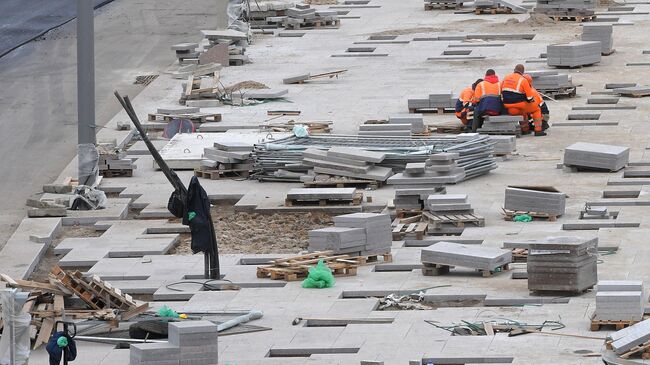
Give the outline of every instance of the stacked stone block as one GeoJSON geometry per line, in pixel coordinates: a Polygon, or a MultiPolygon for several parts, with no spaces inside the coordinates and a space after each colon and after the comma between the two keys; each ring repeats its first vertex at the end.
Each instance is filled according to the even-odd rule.
{"type": "Polygon", "coordinates": [[[584,41],[599,41],[601,44],[601,55],[610,55],[613,51],[613,26],[610,24],[583,24],[582,29],[583,29],[582,38],[580,38],[584,41]]]}
{"type": "Polygon", "coordinates": [[[482,270],[493,270],[502,266],[510,263],[512,259],[512,254],[511,250],[507,250],[477,245],[467,245],[442,241],[421,250],[421,260],[422,264],[453,266],[457,266],[482,270]]]}
{"type": "Polygon", "coordinates": [[[504,208],[508,210],[541,213],[545,213],[555,215],[563,215],[565,211],[566,199],[566,194],[549,187],[523,187],[512,186],[505,189],[505,201],[504,208]]]}
{"type": "Polygon", "coordinates": [[[617,171],[623,168],[629,163],[629,147],[627,147],[581,142],[577,142],[567,147],[564,154],[564,165],[571,166],[612,171],[617,171]]]}
{"type": "Polygon", "coordinates": [[[506,134],[519,134],[521,131],[521,127],[520,123],[522,120],[522,116],[499,115],[501,116],[486,116],[482,125],[477,131],[480,133],[488,134],[493,133],[506,134]]]}
{"type": "Polygon", "coordinates": [[[168,343],[152,343],[132,344],[130,350],[130,365],[218,365],[218,334],[217,325],[209,321],[199,320],[188,320],[181,322],[170,322],[168,328],[168,343]]]}
{"type": "Polygon", "coordinates": [[[597,286],[595,320],[601,320],[624,321],[639,321],[643,318],[644,312],[644,297],[643,282],[639,280],[620,280],[616,281],[611,280],[607,281],[599,281],[597,286]]]}
{"type": "Polygon", "coordinates": [[[590,41],[574,41],[568,43],[548,45],[547,48],[547,62],[548,66],[565,67],[573,67],[591,65],[601,61],[601,55],[602,47],[600,42],[590,41]]]}
{"type": "Polygon", "coordinates": [[[391,221],[389,215],[385,214],[367,213],[353,213],[334,217],[334,227],[330,227],[309,231],[309,245],[308,250],[311,252],[332,250],[336,254],[348,254],[354,256],[364,256],[391,253],[392,237],[391,221]]]}

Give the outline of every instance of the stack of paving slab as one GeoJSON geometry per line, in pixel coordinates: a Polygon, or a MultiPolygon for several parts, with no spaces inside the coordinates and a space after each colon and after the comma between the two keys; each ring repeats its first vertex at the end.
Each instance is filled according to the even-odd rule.
{"type": "Polygon", "coordinates": [[[411,126],[410,131],[413,133],[424,133],[427,129],[424,123],[423,114],[397,114],[389,116],[388,121],[388,125],[402,125],[407,124],[411,126]]]}
{"type": "MultiPolygon", "coordinates": [[[[610,340],[612,348],[617,355],[622,355],[638,346],[646,346],[650,340],[650,320],[645,320],[631,326],[612,333],[608,335],[608,340],[610,340]]],[[[635,361],[628,361],[628,363],[640,363],[635,361]]]]}
{"type": "Polygon", "coordinates": [[[510,186],[505,189],[505,199],[504,208],[511,211],[520,212],[543,213],[558,216],[565,214],[566,198],[566,194],[562,193],[551,187],[531,186],[510,186]]]}
{"type": "Polygon", "coordinates": [[[181,43],[179,44],[174,44],[171,48],[175,53],[180,65],[195,64],[199,64],[199,58],[200,52],[197,51],[198,43],[181,43]]]}
{"type": "MultiPolygon", "coordinates": [[[[323,174],[384,182],[393,174],[392,169],[386,167],[376,166],[376,164],[380,163],[385,159],[386,155],[380,152],[374,152],[356,148],[340,147],[332,147],[327,151],[314,148],[307,149],[303,153],[302,165],[312,167],[315,174],[323,174]]],[[[308,179],[314,175],[309,175],[304,178],[308,179]]]]}
{"type": "Polygon", "coordinates": [[[354,256],[364,256],[385,254],[391,252],[392,238],[391,220],[389,215],[385,214],[367,213],[354,213],[334,217],[333,219],[335,226],[319,229],[309,231],[309,245],[308,250],[311,252],[332,250],[336,254],[348,254],[354,256]]]}
{"type": "Polygon", "coordinates": [[[586,41],[599,41],[601,44],[601,55],[610,55],[614,51],[613,46],[613,26],[610,24],[583,24],[582,27],[583,31],[581,40],[586,41]]]}
{"type": "Polygon", "coordinates": [[[456,98],[452,94],[451,90],[449,93],[445,92],[429,94],[428,98],[418,98],[408,99],[408,108],[410,112],[414,112],[421,109],[425,110],[430,109],[455,108],[456,98]]]}
{"type": "Polygon", "coordinates": [[[395,195],[393,200],[393,204],[396,210],[409,210],[422,211],[424,208],[428,197],[437,194],[444,194],[446,191],[445,187],[437,187],[406,188],[399,188],[395,189],[395,195]]]}
{"type": "Polygon", "coordinates": [[[323,26],[329,23],[331,25],[338,25],[339,19],[338,12],[335,10],[318,10],[307,4],[298,4],[294,7],[286,10],[286,17],[283,22],[283,26],[287,29],[299,29],[304,27],[323,26]]]}
{"type": "Polygon", "coordinates": [[[600,42],[594,41],[575,41],[567,43],[547,45],[547,62],[548,66],[563,67],[573,67],[591,65],[600,62],[602,49],[600,42]]]}
{"type": "Polygon", "coordinates": [[[200,164],[200,171],[234,171],[248,171],[252,169],[252,164],[250,160],[250,156],[253,149],[252,145],[246,143],[234,142],[216,142],[212,147],[204,148],[204,158],[200,164]]]}
{"type": "Polygon", "coordinates": [[[372,123],[374,124],[366,124],[360,125],[358,134],[361,136],[376,136],[383,137],[388,136],[399,137],[401,136],[406,137],[410,137],[412,134],[413,125],[409,123],[384,123],[378,124],[372,123]]]}
{"type": "Polygon", "coordinates": [[[468,245],[442,241],[422,249],[421,252],[421,261],[423,265],[432,265],[455,266],[491,271],[508,264],[512,261],[512,251],[496,248],[488,247],[484,247],[480,245],[468,245]]]}
{"type": "Polygon", "coordinates": [[[210,321],[201,320],[190,320],[181,322],[168,322],[168,342],[131,344],[130,349],[130,360],[129,365],[218,365],[218,326],[210,321]]]}
{"type": "Polygon", "coordinates": [[[548,15],[552,17],[558,17],[562,18],[567,17],[589,17],[595,15],[596,0],[537,0],[536,6],[534,10],[536,13],[540,13],[548,15]]]}
{"type": "Polygon", "coordinates": [[[447,214],[472,214],[473,210],[466,194],[446,194],[442,195],[439,194],[435,195],[428,195],[426,202],[426,209],[435,215],[440,214],[444,215],[447,214]]]}
{"type": "Polygon", "coordinates": [[[516,135],[490,135],[489,141],[493,143],[494,155],[506,155],[514,153],[516,150],[516,135]]]}
{"type": "Polygon", "coordinates": [[[500,115],[498,116],[485,116],[483,124],[477,131],[477,132],[485,134],[510,134],[514,135],[521,134],[521,127],[520,123],[522,120],[521,116],[500,115]]]}
{"type": "Polygon", "coordinates": [[[489,9],[502,8],[506,8],[510,9],[512,13],[519,14],[523,14],[527,13],[527,9],[509,2],[502,0],[476,0],[474,3],[476,9],[489,9]]]}
{"type": "Polygon", "coordinates": [[[533,71],[526,71],[533,79],[533,85],[535,89],[542,93],[550,91],[556,91],[562,89],[570,88],[574,87],[571,76],[567,74],[561,74],[556,70],[537,70],[533,71]]]}
{"type": "Polygon", "coordinates": [[[597,282],[597,248],[598,238],[570,237],[549,237],[544,240],[530,243],[527,260],[528,286],[529,290],[538,292],[545,291],[556,291],[580,293],[594,286],[597,282]]]}
{"type": "Polygon", "coordinates": [[[248,46],[248,36],[246,33],[230,29],[225,30],[201,30],[204,37],[204,43],[207,43],[206,47],[206,51],[213,47],[220,45],[226,45],[228,49],[229,65],[232,66],[239,66],[249,62],[249,58],[245,55],[246,49],[248,46]]]}
{"type": "Polygon", "coordinates": [[[582,142],[578,142],[566,147],[564,155],[564,165],[590,169],[613,171],[617,171],[625,167],[629,162],[629,147],[599,144],[582,142]]]}
{"type": "Polygon", "coordinates": [[[250,3],[250,13],[251,26],[257,28],[266,29],[279,28],[287,18],[286,11],[293,6],[290,3],[279,1],[257,1],[250,3]]]}
{"type": "Polygon", "coordinates": [[[115,143],[109,143],[105,144],[101,143],[96,147],[99,154],[98,167],[100,175],[105,175],[109,177],[114,176],[131,176],[133,171],[137,166],[133,164],[133,159],[127,158],[125,152],[117,148],[115,143]]]}
{"type": "Polygon", "coordinates": [[[602,281],[602,280],[597,283],[596,306],[594,319],[604,321],[639,321],[643,319],[645,306],[643,282],[639,280],[612,280],[602,281]]]}
{"type": "Polygon", "coordinates": [[[405,168],[404,172],[396,174],[389,178],[387,183],[397,185],[420,186],[424,185],[428,186],[446,184],[454,184],[462,181],[466,178],[465,169],[458,166],[457,160],[459,157],[459,153],[440,153],[430,156],[424,163],[408,163],[405,168]]]}

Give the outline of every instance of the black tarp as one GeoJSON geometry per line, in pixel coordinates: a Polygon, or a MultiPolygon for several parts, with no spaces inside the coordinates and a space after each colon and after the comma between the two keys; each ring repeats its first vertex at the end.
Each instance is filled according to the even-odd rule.
{"type": "MultiPolygon", "coordinates": [[[[48,31],[68,22],[76,17],[76,0],[0,0],[0,57],[1,57],[24,44],[42,35],[48,31]]],[[[92,0],[97,8],[113,1],[114,0],[92,0]]]]}

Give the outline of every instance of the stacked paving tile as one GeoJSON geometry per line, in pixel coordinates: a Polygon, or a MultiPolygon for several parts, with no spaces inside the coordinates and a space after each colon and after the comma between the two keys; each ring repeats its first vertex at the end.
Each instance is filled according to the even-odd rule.
{"type": "Polygon", "coordinates": [[[311,252],[332,250],[336,254],[348,254],[352,256],[364,256],[384,254],[391,252],[392,239],[391,220],[388,214],[365,213],[354,213],[334,217],[334,227],[330,227],[308,231],[309,243],[308,250],[311,252]]]}
{"type": "Polygon", "coordinates": [[[224,45],[223,47],[227,46],[229,62],[229,66],[239,66],[249,62],[249,58],[245,55],[246,49],[248,46],[248,36],[246,33],[230,29],[226,30],[201,30],[201,31],[208,46],[205,47],[206,51],[211,48],[220,45],[224,45]]]}
{"type": "Polygon", "coordinates": [[[558,191],[550,187],[524,187],[510,186],[505,189],[505,198],[504,209],[512,211],[518,211],[540,213],[544,213],[559,216],[564,214],[566,203],[566,194],[558,191]]]}
{"type": "Polygon", "coordinates": [[[540,13],[548,15],[552,17],[589,17],[595,15],[596,1],[594,0],[537,0],[536,6],[534,10],[536,13],[540,13]]]}
{"type": "Polygon", "coordinates": [[[596,299],[596,307],[594,319],[602,321],[608,320],[615,321],[639,321],[643,319],[644,312],[645,308],[644,303],[644,295],[643,282],[639,280],[609,280],[605,281],[598,281],[596,299]]]}
{"type": "Polygon", "coordinates": [[[521,116],[500,115],[498,116],[485,116],[483,125],[476,131],[483,134],[521,134],[521,127],[520,123],[522,120],[521,116]]]}
{"type": "Polygon", "coordinates": [[[335,176],[341,176],[366,180],[371,180],[385,182],[392,174],[392,169],[386,167],[376,166],[376,164],[380,163],[387,157],[384,153],[368,151],[362,149],[343,147],[332,147],[327,151],[314,148],[307,149],[303,153],[302,164],[313,168],[313,172],[317,174],[325,174],[335,176]]]}
{"type": "Polygon", "coordinates": [[[130,345],[130,360],[129,365],[218,365],[218,326],[210,321],[200,320],[187,320],[182,322],[169,322],[168,327],[168,342],[158,343],[139,343],[130,345]]]}
{"type": "Polygon", "coordinates": [[[181,44],[176,44],[171,47],[172,50],[176,52],[175,53],[180,65],[194,64],[198,64],[200,52],[197,51],[198,45],[197,43],[179,43],[181,44]]]}
{"type": "Polygon", "coordinates": [[[376,136],[383,137],[387,136],[398,137],[411,137],[412,133],[413,125],[409,123],[382,123],[380,124],[366,124],[360,125],[358,134],[361,136],[376,136]]]}
{"type": "Polygon", "coordinates": [[[469,214],[473,213],[473,210],[466,194],[446,194],[442,195],[439,194],[435,195],[428,195],[426,202],[426,206],[427,210],[434,214],[469,214]]]}
{"type": "Polygon", "coordinates": [[[446,108],[455,108],[456,98],[452,95],[451,91],[447,93],[435,93],[431,94],[426,98],[418,98],[408,99],[408,107],[409,111],[413,113],[417,110],[437,109],[446,108]]]}
{"type": "Polygon", "coordinates": [[[252,169],[252,165],[250,158],[253,146],[249,144],[237,142],[216,142],[212,147],[204,148],[204,158],[200,164],[200,171],[248,171],[252,169]]]}
{"type": "Polygon", "coordinates": [[[563,67],[573,67],[591,65],[601,61],[601,55],[602,47],[600,42],[590,41],[575,41],[567,43],[547,45],[547,62],[548,66],[563,67]]]}
{"type": "Polygon", "coordinates": [[[286,11],[293,6],[289,3],[278,1],[257,1],[250,3],[250,14],[251,26],[255,28],[267,29],[280,28],[287,17],[286,11]]]}
{"type": "Polygon", "coordinates": [[[388,124],[393,125],[402,125],[406,124],[410,125],[412,133],[423,133],[427,130],[424,124],[424,120],[422,114],[397,114],[389,116],[388,120],[388,124]]]}
{"type": "Polygon", "coordinates": [[[283,26],[287,29],[299,29],[305,27],[310,27],[314,26],[318,27],[328,25],[337,26],[339,23],[339,18],[337,10],[318,10],[307,4],[298,4],[294,7],[286,10],[286,17],[283,21],[283,26]]]}
{"type": "Polygon", "coordinates": [[[526,71],[533,79],[533,85],[535,89],[542,93],[569,88],[573,88],[574,86],[570,75],[566,74],[561,74],[556,70],[538,70],[534,71],[526,71]]]}
{"type": "Polygon", "coordinates": [[[420,188],[401,188],[395,189],[395,195],[393,200],[393,204],[396,210],[413,210],[420,211],[424,209],[428,197],[437,194],[444,194],[446,190],[444,187],[422,187],[420,188]]]}
{"type": "Polygon", "coordinates": [[[609,55],[614,51],[613,46],[613,26],[610,24],[583,24],[582,27],[583,31],[581,40],[586,41],[599,41],[601,44],[601,55],[609,55]]]}
{"type": "Polygon", "coordinates": [[[407,185],[418,186],[435,184],[439,185],[444,184],[454,184],[462,181],[466,178],[465,169],[459,166],[457,161],[460,157],[458,153],[440,153],[431,156],[423,163],[408,163],[405,168],[404,172],[396,174],[391,177],[387,180],[387,184],[400,185],[407,185]]]}
{"type": "Polygon", "coordinates": [[[645,320],[636,324],[610,334],[607,338],[612,341],[611,345],[615,353],[621,356],[635,347],[647,344],[650,340],[650,320],[645,320]]]}
{"type": "Polygon", "coordinates": [[[529,290],[538,292],[547,291],[556,291],[578,293],[582,292],[594,286],[597,282],[597,238],[571,237],[550,237],[545,240],[530,243],[527,260],[528,284],[529,290]]]}
{"type": "Polygon", "coordinates": [[[127,158],[125,152],[117,148],[115,143],[101,143],[97,145],[97,150],[99,155],[98,164],[99,174],[110,177],[114,175],[118,175],[131,176],[133,171],[137,166],[133,164],[133,159],[127,158]]]}
{"type": "Polygon", "coordinates": [[[516,150],[516,136],[512,135],[490,135],[489,139],[493,144],[494,155],[506,155],[514,153],[516,150]]]}
{"type": "Polygon", "coordinates": [[[511,250],[507,250],[489,247],[484,247],[480,245],[467,245],[442,241],[422,249],[421,252],[421,262],[424,264],[433,265],[456,266],[491,271],[510,263],[512,260],[512,254],[511,250]]]}
{"type": "Polygon", "coordinates": [[[474,3],[476,9],[487,9],[506,8],[510,9],[512,13],[521,14],[526,13],[527,9],[509,2],[502,0],[476,0],[474,3]]]}
{"type": "Polygon", "coordinates": [[[564,154],[564,165],[591,169],[613,171],[617,171],[625,167],[629,162],[629,147],[609,145],[581,142],[577,142],[567,147],[564,154]]]}

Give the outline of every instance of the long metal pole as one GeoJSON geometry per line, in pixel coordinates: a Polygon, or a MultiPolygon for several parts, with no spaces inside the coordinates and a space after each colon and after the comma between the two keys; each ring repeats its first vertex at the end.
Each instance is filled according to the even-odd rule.
{"type": "MultiPolygon", "coordinates": [[[[95,112],[94,37],[94,1],[90,0],[77,0],[77,65],[78,119],[78,145],[96,144],[95,112]]],[[[87,167],[82,169],[80,162],[79,175],[79,183],[86,185],[94,185],[95,175],[91,173],[87,167]]],[[[79,148],[78,161],[85,161],[92,160],[92,158],[85,158],[82,154],[87,153],[88,149],[79,148]]]]}

